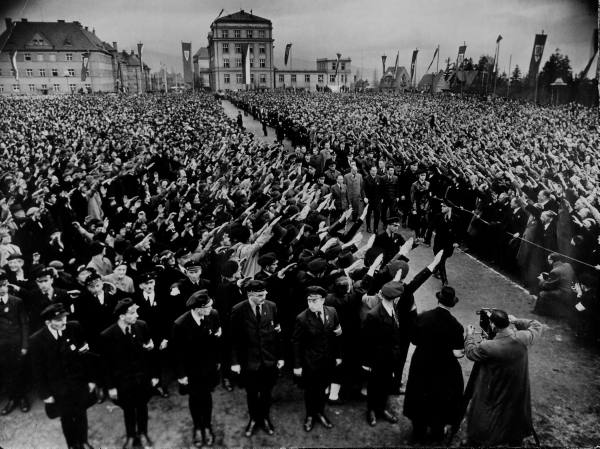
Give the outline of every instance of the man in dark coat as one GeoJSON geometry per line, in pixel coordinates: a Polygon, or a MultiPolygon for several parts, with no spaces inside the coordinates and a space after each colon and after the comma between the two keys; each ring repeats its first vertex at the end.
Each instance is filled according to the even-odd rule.
{"type": "Polygon", "coordinates": [[[441,443],[446,425],[456,429],[462,418],[460,406],[463,392],[463,383],[462,370],[457,359],[464,356],[463,326],[451,315],[451,309],[458,301],[453,287],[444,287],[436,295],[438,299],[438,307],[420,314],[417,318],[410,341],[417,346],[411,360],[403,411],[404,415],[411,419],[413,427],[413,441],[423,445],[428,426],[430,429],[432,443],[441,443]]]}
{"type": "Polygon", "coordinates": [[[151,395],[151,378],[148,360],[148,352],[152,350],[153,344],[148,327],[145,322],[138,320],[138,307],[130,297],[120,300],[114,310],[114,315],[117,321],[101,333],[107,379],[106,384],[109,389],[109,397],[123,409],[126,432],[126,437],[123,448],[132,449],[135,445],[152,446],[152,442],[148,435],[148,409],[147,404],[151,395]]]}
{"type": "Polygon", "coordinates": [[[276,304],[270,301],[265,300],[267,293],[264,283],[260,281],[250,281],[246,288],[249,299],[238,304],[233,307],[231,317],[232,355],[232,372],[241,375],[247,394],[247,401],[250,418],[244,434],[248,437],[252,435],[258,423],[262,425],[265,431],[271,436],[274,432],[274,427],[270,419],[271,395],[279,370],[283,367],[284,361],[282,355],[280,336],[281,330],[276,304]]]}
{"type": "Polygon", "coordinates": [[[447,285],[448,281],[445,264],[447,259],[452,256],[454,250],[458,245],[458,224],[453,214],[453,210],[447,203],[441,203],[441,212],[433,217],[432,224],[435,234],[433,245],[433,251],[436,255],[439,251],[443,251],[443,256],[437,268],[438,273],[443,285],[447,285]]]}
{"type": "Polygon", "coordinates": [[[172,315],[174,320],[186,312],[185,304],[188,298],[195,292],[199,290],[206,289],[212,292],[210,280],[202,278],[202,268],[201,263],[191,260],[184,264],[186,278],[175,283],[171,286],[169,294],[171,297],[172,315]]]}
{"type": "Polygon", "coordinates": [[[475,328],[469,325],[465,344],[465,355],[471,360],[479,364],[479,369],[467,417],[467,434],[469,446],[521,446],[524,438],[533,434],[531,407],[531,394],[528,367],[528,349],[542,334],[542,324],[536,320],[518,319],[502,310],[493,309],[488,316],[495,335],[494,339],[475,342],[475,328]],[[516,329],[510,328],[511,323],[516,329]]]}
{"type": "Polygon", "coordinates": [[[33,371],[39,390],[39,396],[44,400],[47,410],[55,409],[60,417],[63,433],[69,448],[86,449],[91,449],[88,440],[87,408],[91,391],[95,388],[90,372],[90,367],[86,360],[86,353],[89,347],[85,341],[80,325],[76,322],[67,322],[68,312],[60,302],[48,306],[42,312],[41,317],[46,325],[31,336],[30,343],[33,371]]]}
{"type": "Polygon", "coordinates": [[[405,240],[400,233],[400,218],[395,216],[383,220],[386,226],[385,230],[377,235],[372,246],[382,250],[384,255],[383,260],[383,265],[387,264],[398,252],[400,248],[405,242],[405,240]]]}
{"type": "Polygon", "coordinates": [[[193,444],[198,447],[204,444],[210,446],[214,443],[214,436],[211,423],[212,419],[212,391],[218,383],[218,374],[220,358],[220,341],[222,333],[218,312],[211,307],[213,303],[206,290],[201,290],[191,295],[186,304],[189,310],[175,321],[172,334],[171,345],[175,357],[178,382],[189,393],[189,407],[193,422],[193,444]]]}
{"type": "Polygon", "coordinates": [[[30,331],[35,332],[44,326],[44,324],[40,317],[42,311],[51,304],[62,303],[68,311],[74,312],[71,308],[72,301],[66,290],[58,289],[53,286],[54,278],[54,273],[51,269],[40,267],[33,275],[37,285],[35,289],[24,294],[24,300],[29,317],[30,331]]]}
{"type": "Polygon", "coordinates": [[[294,351],[294,375],[302,379],[305,395],[306,418],[304,424],[304,429],[308,432],[312,430],[315,419],[328,429],[334,426],[325,415],[324,410],[326,399],[326,389],[331,381],[334,368],[342,363],[341,354],[341,345],[338,337],[343,333],[335,308],[323,305],[328,292],[320,286],[311,286],[306,289],[308,308],[297,316],[292,339],[294,351]]]}
{"type": "Polygon", "coordinates": [[[12,412],[18,403],[23,412],[29,411],[29,403],[26,396],[24,381],[24,358],[28,350],[29,324],[23,301],[18,297],[8,294],[8,277],[4,271],[0,271],[0,378],[5,386],[8,402],[0,412],[1,415],[6,415],[12,412]]]}
{"type": "Polygon", "coordinates": [[[364,185],[365,195],[369,202],[369,210],[366,217],[367,231],[376,233],[378,232],[380,217],[380,209],[383,191],[381,178],[377,174],[377,168],[373,166],[369,170],[369,174],[364,179],[364,185]],[[371,229],[371,214],[373,217],[373,226],[371,229]]]}
{"type": "Polygon", "coordinates": [[[384,176],[381,176],[382,199],[381,210],[381,218],[384,222],[389,215],[394,216],[399,195],[398,186],[398,178],[394,173],[394,167],[388,167],[384,176]]]}

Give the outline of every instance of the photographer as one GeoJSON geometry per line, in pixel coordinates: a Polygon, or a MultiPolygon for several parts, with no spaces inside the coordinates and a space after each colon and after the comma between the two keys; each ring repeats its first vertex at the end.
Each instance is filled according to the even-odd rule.
{"type": "Polygon", "coordinates": [[[475,328],[469,324],[465,344],[465,353],[468,359],[478,363],[478,371],[470,406],[467,416],[467,428],[468,444],[474,446],[521,446],[524,438],[534,434],[532,423],[530,389],[528,367],[528,348],[542,333],[542,324],[536,320],[518,319],[502,310],[494,309],[484,309],[479,313],[486,314],[482,318],[482,324],[486,321],[485,316],[489,321],[489,328],[485,329],[488,339],[475,343],[475,328]],[[515,329],[509,328],[510,324],[514,325],[515,329]]]}

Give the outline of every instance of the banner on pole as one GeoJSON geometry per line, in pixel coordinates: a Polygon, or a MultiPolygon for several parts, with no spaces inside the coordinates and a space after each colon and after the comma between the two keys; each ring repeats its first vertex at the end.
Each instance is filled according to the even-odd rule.
{"type": "Polygon", "coordinates": [[[191,85],[193,81],[192,70],[191,46],[191,42],[182,42],[182,54],[183,68],[184,82],[191,85]]]}
{"type": "Polygon", "coordinates": [[[288,61],[292,45],[291,43],[287,43],[285,48],[284,65],[287,66],[288,61]]]}
{"type": "Polygon", "coordinates": [[[536,34],[534,41],[534,44],[528,73],[529,81],[530,86],[534,86],[537,78],[546,40],[548,35],[542,34],[536,34]]]}

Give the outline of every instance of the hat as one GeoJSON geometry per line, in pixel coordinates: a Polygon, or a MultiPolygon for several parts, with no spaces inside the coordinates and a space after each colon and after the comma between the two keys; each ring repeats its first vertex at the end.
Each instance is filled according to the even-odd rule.
{"type": "Polygon", "coordinates": [[[155,273],[149,272],[145,273],[143,273],[139,278],[139,284],[147,283],[148,282],[155,279],[156,278],[155,273]]]}
{"type": "Polygon", "coordinates": [[[257,292],[266,291],[266,286],[264,282],[257,280],[252,280],[247,283],[246,287],[246,291],[249,292],[257,292]]]}
{"type": "Polygon", "coordinates": [[[458,298],[456,296],[454,288],[448,286],[444,286],[440,291],[436,293],[436,296],[440,304],[441,304],[447,307],[452,307],[458,302],[458,298]]]}
{"type": "Polygon", "coordinates": [[[400,218],[396,216],[391,216],[384,220],[385,225],[390,225],[396,223],[400,224],[400,218]]]}
{"type": "Polygon", "coordinates": [[[265,254],[258,258],[258,264],[262,267],[269,266],[273,264],[278,261],[277,260],[276,256],[274,253],[270,252],[265,254]]]}
{"type": "Polygon", "coordinates": [[[236,261],[232,260],[227,260],[223,265],[221,269],[221,274],[225,277],[230,277],[237,272],[239,268],[239,264],[236,261]]]}
{"type": "Polygon", "coordinates": [[[338,256],[337,260],[337,264],[339,268],[343,269],[347,268],[355,262],[355,258],[354,257],[350,251],[342,251],[338,256]]]}
{"type": "Polygon", "coordinates": [[[14,253],[10,255],[9,255],[7,259],[8,261],[20,259],[20,260],[24,260],[24,258],[22,254],[20,253],[14,253]]]}
{"type": "Polygon", "coordinates": [[[55,268],[56,270],[60,270],[64,269],[64,263],[58,260],[54,260],[50,262],[49,262],[48,266],[51,268],[55,268]]]}
{"type": "Polygon", "coordinates": [[[45,308],[40,315],[44,321],[48,320],[52,320],[60,317],[64,315],[68,315],[69,313],[64,307],[63,303],[53,303],[45,308]]]}
{"type": "Polygon", "coordinates": [[[322,258],[318,258],[309,262],[307,266],[308,270],[313,273],[318,273],[322,271],[326,268],[327,264],[326,260],[322,258]]]}
{"type": "Polygon", "coordinates": [[[89,286],[97,281],[102,281],[102,278],[98,273],[94,272],[85,278],[84,284],[86,287],[89,286]]]}
{"type": "Polygon", "coordinates": [[[54,273],[51,269],[46,268],[42,266],[39,266],[34,272],[34,277],[36,281],[45,277],[53,277],[54,273]]]}
{"type": "Polygon", "coordinates": [[[197,291],[190,296],[185,305],[189,309],[201,308],[206,307],[212,303],[212,301],[206,289],[202,289],[197,291]]]}
{"type": "Polygon", "coordinates": [[[0,270],[0,281],[3,281],[8,280],[8,275],[5,270],[0,270]]]}
{"type": "Polygon", "coordinates": [[[189,271],[196,271],[202,268],[202,267],[199,261],[192,260],[188,260],[184,265],[184,268],[189,271]]]}
{"type": "Polygon", "coordinates": [[[327,291],[323,288],[319,286],[314,286],[314,285],[306,288],[305,293],[307,298],[312,295],[318,295],[324,298],[327,296],[327,291]]]}
{"type": "Polygon", "coordinates": [[[302,265],[308,264],[310,261],[314,256],[314,254],[308,249],[303,249],[299,255],[298,258],[299,263],[302,265]]]}
{"type": "Polygon", "coordinates": [[[128,311],[130,307],[134,306],[138,307],[136,303],[130,298],[124,298],[118,302],[114,309],[114,315],[117,317],[124,314],[128,311]]]}
{"type": "Polygon", "coordinates": [[[398,271],[398,270],[402,270],[402,278],[405,278],[409,271],[409,266],[407,262],[403,260],[395,260],[397,261],[392,261],[387,264],[387,269],[389,273],[392,277],[395,276],[398,271]]]}
{"type": "Polygon", "coordinates": [[[401,296],[402,296],[404,289],[404,285],[400,282],[394,281],[390,281],[383,285],[380,291],[381,294],[385,299],[392,300],[401,296]]]}
{"type": "Polygon", "coordinates": [[[160,257],[161,261],[163,259],[169,258],[175,255],[175,254],[173,251],[169,250],[165,250],[160,253],[160,257]]]}
{"type": "Polygon", "coordinates": [[[340,243],[336,242],[330,247],[326,250],[324,255],[327,260],[332,260],[336,259],[341,252],[342,251],[342,247],[340,243]]]}

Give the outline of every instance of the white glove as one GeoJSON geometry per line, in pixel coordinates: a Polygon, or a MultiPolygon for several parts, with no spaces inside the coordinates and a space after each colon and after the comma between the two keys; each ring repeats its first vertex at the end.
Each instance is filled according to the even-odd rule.
{"type": "Polygon", "coordinates": [[[294,376],[295,376],[299,377],[303,375],[302,374],[303,369],[301,367],[299,368],[294,368],[293,372],[294,376]]]}
{"type": "Polygon", "coordinates": [[[240,374],[241,372],[241,366],[238,364],[231,366],[231,370],[233,373],[240,374]]]}
{"type": "Polygon", "coordinates": [[[187,376],[179,379],[178,378],[178,382],[182,385],[188,385],[188,380],[187,376]]]}
{"type": "Polygon", "coordinates": [[[277,369],[282,369],[285,363],[284,360],[278,360],[277,363],[277,369]]]}
{"type": "Polygon", "coordinates": [[[112,388],[108,391],[110,399],[115,400],[119,399],[118,398],[117,388],[116,390],[116,388],[112,388]]]}

